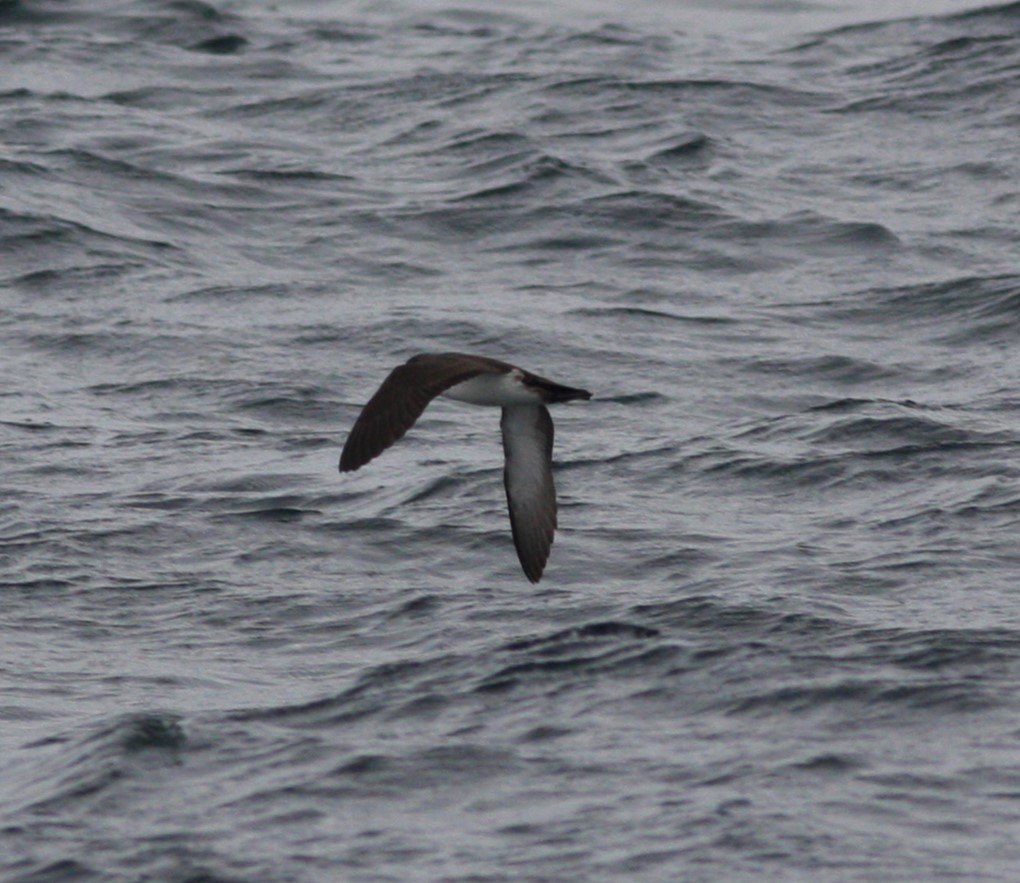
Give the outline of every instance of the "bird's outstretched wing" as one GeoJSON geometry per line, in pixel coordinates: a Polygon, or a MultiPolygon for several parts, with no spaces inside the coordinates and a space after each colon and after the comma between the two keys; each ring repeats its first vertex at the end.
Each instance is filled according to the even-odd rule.
{"type": "Polygon", "coordinates": [[[354,471],[369,462],[402,437],[413,425],[432,399],[454,385],[482,373],[498,373],[501,363],[476,357],[447,354],[419,354],[393,370],[364,407],[347,439],[338,465],[341,472],[354,471]]]}
{"type": "Polygon", "coordinates": [[[553,422],[545,405],[506,405],[502,409],[501,427],[505,456],[504,481],[514,542],[524,573],[533,584],[539,582],[548,559],[557,523],[556,495],[551,466],[554,432],[553,422]]]}

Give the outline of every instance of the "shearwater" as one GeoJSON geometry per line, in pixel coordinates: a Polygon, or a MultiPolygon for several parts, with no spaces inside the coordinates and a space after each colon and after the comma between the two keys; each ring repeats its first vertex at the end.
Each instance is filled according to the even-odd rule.
{"type": "Polygon", "coordinates": [[[340,472],[356,471],[396,442],[410,429],[433,398],[440,395],[463,403],[502,407],[501,428],[505,458],[504,479],[513,538],[523,572],[533,584],[539,582],[547,562],[557,523],[556,493],[552,475],[553,423],[545,404],[591,399],[590,391],[561,385],[505,362],[482,356],[457,353],[419,354],[393,369],[364,407],[346,441],[339,462],[340,472]]]}

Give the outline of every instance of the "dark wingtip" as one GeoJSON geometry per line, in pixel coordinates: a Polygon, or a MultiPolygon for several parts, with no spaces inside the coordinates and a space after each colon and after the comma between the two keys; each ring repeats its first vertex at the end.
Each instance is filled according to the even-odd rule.
{"type": "Polygon", "coordinates": [[[371,458],[366,458],[363,453],[355,449],[357,448],[349,443],[347,443],[342,451],[338,465],[339,472],[343,473],[356,471],[368,462],[371,458]]]}
{"type": "Polygon", "coordinates": [[[541,580],[547,562],[539,560],[531,560],[525,562],[519,552],[519,558],[522,570],[531,584],[536,584],[541,580]]]}

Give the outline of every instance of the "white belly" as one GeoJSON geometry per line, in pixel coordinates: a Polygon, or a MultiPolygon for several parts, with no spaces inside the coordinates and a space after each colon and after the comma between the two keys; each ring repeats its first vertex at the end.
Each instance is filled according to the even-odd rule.
{"type": "Polygon", "coordinates": [[[520,382],[520,374],[515,371],[504,374],[482,374],[456,385],[445,391],[442,395],[454,400],[471,404],[487,406],[499,406],[521,404],[533,404],[541,400],[539,396],[520,382]]]}

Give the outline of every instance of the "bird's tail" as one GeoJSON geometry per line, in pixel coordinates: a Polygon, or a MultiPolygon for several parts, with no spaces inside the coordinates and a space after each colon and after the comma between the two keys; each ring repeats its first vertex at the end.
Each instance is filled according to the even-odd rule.
{"type": "Polygon", "coordinates": [[[592,393],[583,389],[569,387],[536,377],[534,385],[541,389],[547,397],[547,403],[561,403],[576,400],[588,400],[592,398],[592,393]]]}

